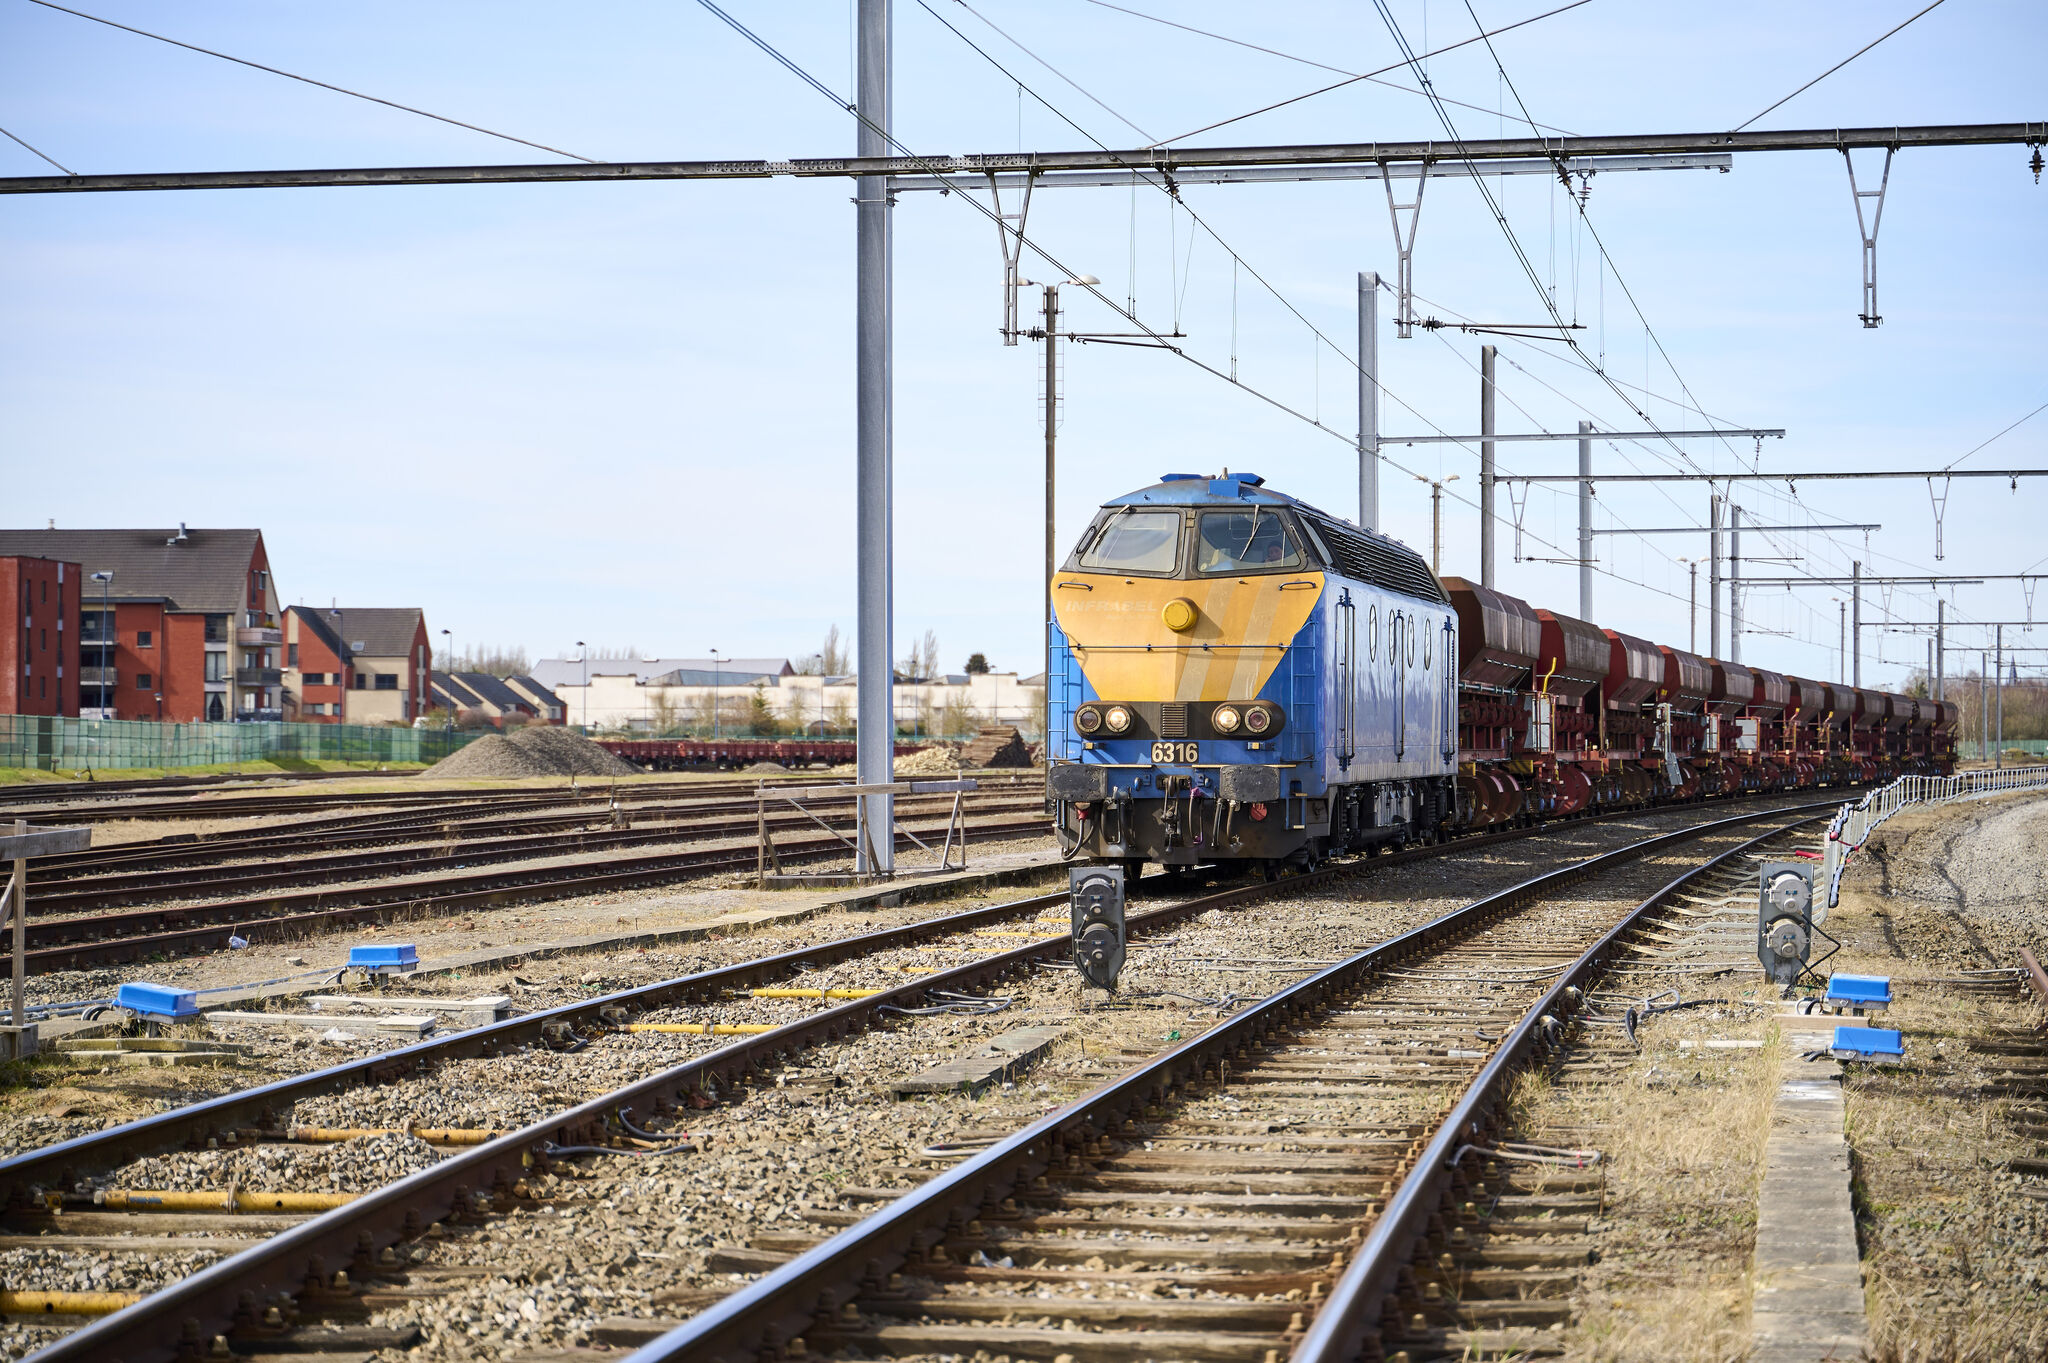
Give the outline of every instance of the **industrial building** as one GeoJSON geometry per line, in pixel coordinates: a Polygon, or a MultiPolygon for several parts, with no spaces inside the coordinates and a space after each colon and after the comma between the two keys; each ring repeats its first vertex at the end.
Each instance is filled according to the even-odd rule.
{"type": "MultiPolygon", "coordinates": [[[[532,673],[566,704],[568,723],[595,729],[650,732],[745,730],[757,716],[757,695],[781,732],[851,733],[858,711],[859,677],[798,673],[789,659],[592,659],[583,659],[539,659],[532,673]]],[[[991,672],[948,674],[922,679],[896,679],[892,691],[897,729],[906,733],[965,731],[979,724],[1009,724],[1035,734],[1042,720],[1044,675],[991,672]]]]}

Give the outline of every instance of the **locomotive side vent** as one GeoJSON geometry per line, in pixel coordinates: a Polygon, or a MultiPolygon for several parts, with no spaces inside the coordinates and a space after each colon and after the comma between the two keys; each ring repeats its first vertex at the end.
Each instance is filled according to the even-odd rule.
{"type": "Polygon", "coordinates": [[[1159,733],[1161,738],[1174,739],[1185,738],[1187,734],[1187,724],[1188,708],[1185,703],[1165,703],[1160,706],[1159,733]]]}

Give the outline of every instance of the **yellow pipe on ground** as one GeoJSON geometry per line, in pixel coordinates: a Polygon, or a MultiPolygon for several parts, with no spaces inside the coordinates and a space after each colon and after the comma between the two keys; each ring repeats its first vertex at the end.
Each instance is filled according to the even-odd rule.
{"type": "Polygon", "coordinates": [[[776,1025],[766,1024],[643,1023],[626,1024],[621,1030],[628,1032],[664,1033],[698,1035],[757,1035],[776,1030],[776,1025]]]}
{"type": "Polygon", "coordinates": [[[113,1314],[141,1300],[143,1294],[115,1292],[13,1291],[0,1289],[0,1315],[56,1315],[97,1317],[113,1314]]]}
{"type": "Polygon", "coordinates": [[[321,1143],[339,1143],[358,1138],[397,1135],[410,1135],[429,1144],[479,1145],[506,1133],[493,1129],[439,1129],[417,1128],[411,1130],[301,1127],[294,1127],[290,1133],[290,1139],[298,1142],[321,1143]]]}
{"type": "MultiPolygon", "coordinates": [[[[854,999],[870,997],[886,991],[879,989],[827,989],[805,988],[762,988],[749,991],[751,997],[777,999],[854,999]]],[[[903,967],[907,969],[924,969],[924,967],[903,967]]]]}
{"type": "Polygon", "coordinates": [[[126,1190],[115,1189],[94,1193],[95,1205],[114,1209],[176,1211],[250,1211],[321,1212],[347,1205],[357,1199],[357,1194],[336,1193],[270,1192],[238,1190],[232,1194],[224,1191],[126,1190]]]}

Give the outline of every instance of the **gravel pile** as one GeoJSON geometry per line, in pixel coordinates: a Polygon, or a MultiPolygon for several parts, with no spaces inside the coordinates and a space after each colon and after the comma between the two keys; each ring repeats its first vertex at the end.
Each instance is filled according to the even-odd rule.
{"type": "Polygon", "coordinates": [[[544,776],[632,776],[638,770],[584,737],[559,727],[536,725],[484,737],[468,745],[427,769],[423,776],[505,779],[544,776]]]}
{"type": "Polygon", "coordinates": [[[231,1184],[248,1190],[365,1193],[437,1163],[442,1155],[412,1136],[393,1134],[358,1138],[331,1145],[260,1144],[240,1148],[170,1153],[135,1162],[108,1179],[107,1185],[130,1189],[190,1191],[224,1190],[231,1184]]]}

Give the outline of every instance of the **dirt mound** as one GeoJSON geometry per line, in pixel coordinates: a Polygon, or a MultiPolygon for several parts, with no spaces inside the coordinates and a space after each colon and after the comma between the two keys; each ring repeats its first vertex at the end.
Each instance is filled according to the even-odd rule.
{"type": "Polygon", "coordinates": [[[554,726],[530,726],[504,734],[492,734],[473,742],[427,769],[424,776],[501,779],[554,776],[586,776],[609,777],[637,775],[637,769],[582,736],[554,726]]]}
{"type": "Polygon", "coordinates": [[[895,759],[893,769],[897,776],[951,776],[961,768],[953,749],[942,745],[934,745],[895,759]]]}
{"type": "Polygon", "coordinates": [[[740,770],[745,774],[761,774],[765,775],[788,774],[790,769],[774,761],[762,760],[749,765],[740,770]]]}

